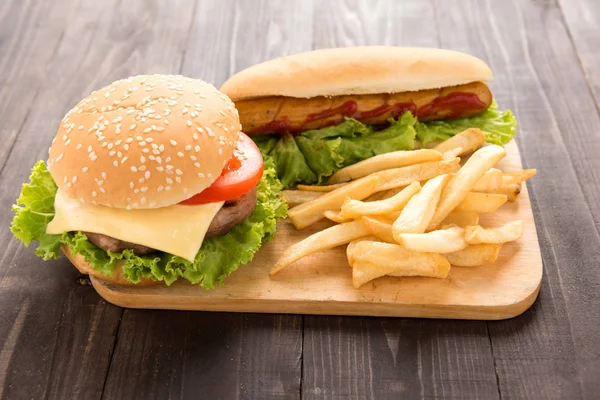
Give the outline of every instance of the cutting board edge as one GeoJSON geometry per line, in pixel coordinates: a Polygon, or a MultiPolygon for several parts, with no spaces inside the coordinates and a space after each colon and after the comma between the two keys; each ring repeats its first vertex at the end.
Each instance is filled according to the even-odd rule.
{"type": "Polygon", "coordinates": [[[285,301],[266,299],[205,298],[188,296],[184,297],[174,296],[169,303],[162,302],[154,304],[141,296],[132,299],[130,294],[121,291],[118,285],[105,282],[94,277],[90,277],[93,287],[104,300],[119,307],[141,309],[164,309],[186,311],[233,312],[264,313],[330,315],[387,317],[396,317],[475,320],[500,320],[509,319],[520,315],[532,306],[538,296],[541,285],[541,277],[533,290],[521,299],[513,303],[501,305],[465,305],[447,304],[443,305],[423,304],[395,304],[374,302],[370,303],[362,303],[331,301],[285,301]]]}

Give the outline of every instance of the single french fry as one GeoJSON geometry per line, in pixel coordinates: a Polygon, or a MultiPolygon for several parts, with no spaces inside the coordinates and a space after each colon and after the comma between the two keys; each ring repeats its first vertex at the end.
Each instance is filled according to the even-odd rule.
{"type": "Polygon", "coordinates": [[[375,201],[384,200],[394,196],[406,188],[406,186],[400,186],[395,188],[377,192],[368,197],[363,200],[367,202],[375,201]]]}
{"type": "Polygon", "coordinates": [[[502,186],[503,173],[500,169],[492,168],[487,171],[484,174],[476,183],[472,189],[475,192],[494,193],[502,186]]]}
{"type": "Polygon", "coordinates": [[[395,243],[392,231],[392,224],[384,221],[384,220],[372,217],[362,217],[361,221],[369,232],[380,239],[386,242],[391,243],[395,243]]]}
{"type": "Polygon", "coordinates": [[[337,223],[341,223],[348,222],[353,220],[353,218],[347,218],[343,216],[338,212],[330,210],[328,210],[324,212],[325,219],[326,218],[337,223]]]}
{"type": "Polygon", "coordinates": [[[460,148],[461,150],[456,156],[468,153],[480,147],[485,141],[485,135],[480,129],[474,128],[469,128],[462,132],[437,145],[434,149],[441,153],[445,153],[454,149],[460,148]]]}
{"type": "Polygon", "coordinates": [[[471,225],[478,225],[479,221],[479,216],[476,212],[466,211],[453,211],[442,221],[441,226],[453,225],[461,227],[465,227],[471,225]]]}
{"type": "Polygon", "coordinates": [[[445,254],[445,256],[452,266],[463,267],[473,267],[496,261],[501,247],[499,244],[481,243],[483,244],[472,244],[461,250],[454,252],[445,254]]]}
{"type": "Polygon", "coordinates": [[[440,253],[448,253],[458,251],[464,249],[468,245],[465,239],[465,229],[458,227],[452,227],[447,229],[437,230],[426,233],[403,233],[398,235],[394,235],[394,239],[400,244],[410,250],[423,252],[440,253]]]}
{"type": "Polygon", "coordinates": [[[322,193],[317,192],[313,192],[294,190],[282,190],[281,194],[284,200],[285,200],[289,207],[293,207],[300,204],[313,200],[322,195],[322,193]]]}
{"type": "Polygon", "coordinates": [[[494,212],[507,201],[507,196],[503,194],[469,192],[465,198],[462,201],[454,210],[460,212],[464,211],[468,212],[483,213],[494,212]]]}
{"type": "Polygon", "coordinates": [[[524,224],[522,220],[517,220],[508,223],[501,227],[496,228],[486,229],[480,226],[467,226],[465,229],[465,239],[468,244],[490,243],[503,243],[517,240],[522,237],[524,229],[524,224]]]}
{"type": "Polygon", "coordinates": [[[301,184],[297,185],[296,189],[302,191],[323,192],[329,192],[339,188],[347,184],[348,183],[339,183],[341,184],[326,185],[322,186],[316,185],[303,185],[301,184]]]}
{"type": "Polygon", "coordinates": [[[438,161],[442,160],[442,155],[434,150],[424,149],[419,150],[407,151],[397,151],[378,155],[339,170],[330,177],[327,182],[329,184],[335,184],[349,181],[366,176],[370,174],[384,170],[433,161],[438,161]]]}
{"type": "Polygon", "coordinates": [[[370,233],[360,221],[354,221],[333,226],[325,229],[307,237],[301,241],[294,244],[285,251],[270,271],[270,275],[273,275],[290,264],[308,255],[330,249],[350,242],[361,237],[370,235],[370,233]]]}
{"type": "Polygon", "coordinates": [[[454,158],[452,159],[432,162],[428,162],[409,166],[381,171],[374,174],[380,178],[380,183],[376,191],[386,190],[408,185],[416,181],[421,181],[428,180],[440,175],[457,171],[460,167],[460,158],[454,158]]]}
{"type": "Polygon", "coordinates": [[[434,213],[444,186],[450,177],[446,173],[427,181],[419,193],[413,196],[402,210],[399,217],[395,221],[392,228],[394,237],[398,242],[397,236],[402,233],[424,233],[434,213]]]}
{"type": "Polygon", "coordinates": [[[348,245],[346,251],[347,259],[349,263],[350,267],[354,262],[355,260],[354,253],[355,247],[358,242],[367,240],[368,241],[378,241],[378,238],[372,235],[368,236],[367,236],[351,241],[348,245]]]}
{"type": "Polygon", "coordinates": [[[506,151],[502,147],[494,145],[490,145],[477,150],[466,162],[462,168],[452,177],[443,190],[437,208],[431,221],[427,229],[429,231],[436,229],[440,224],[448,215],[452,211],[464,200],[468,193],[482,176],[501,159],[506,155],[506,151]]]}
{"type": "Polygon", "coordinates": [[[359,199],[364,199],[376,191],[380,181],[378,175],[371,175],[349,183],[333,191],[325,193],[315,199],[292,208],[288,211],[288,215],[291,221],[297,229],[302,229],[324,218],[324,212],[328,210],[338,210],[347,198],[359,199]]]}
{"type": "Polygon", "coordinates": [[[351,199],[346,201],[341,208],[340,216],[344,218],[355,218],[367,215],[379,215],[388,214],[399,210],[403,208],[415,194],[419,192],[421,186],[419,182],[414,182],[395,195],[385,200],[367,202],[351,199]]]}
{"type": "Polygon", "coordinates": [[[354,246],[353,253],[353,286],[357,288],[372,280],[385,275],[394,276],[423,276],[441,278],[447,277],[450,269],[450,264],[444,257],[438,254],[417,252],[410,251],[398,245],[378,242],[366,241],[361,241],[354,246]]]}

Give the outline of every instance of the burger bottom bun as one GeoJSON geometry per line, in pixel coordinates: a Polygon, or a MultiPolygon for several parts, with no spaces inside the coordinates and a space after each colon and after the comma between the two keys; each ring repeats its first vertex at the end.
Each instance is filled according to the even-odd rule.
{"type": "Polygon", "coordinates": [[[80,254],[73,254],[70,250],[68,246],[62,245],[61,249],[66,256],[79,271],[80,273],[92,276],[97,279],[114,284],[132,286],[151,286],[163,283],[161,281],[157,281],[147,278],[141,278],[140,283],[135,284],[128,281],[124,276],[122,268],[123,261],[117,262],[114,273],[112,277],[107,276],[93,269],[91,265],[85,261],[85,258],[80,254]]]}

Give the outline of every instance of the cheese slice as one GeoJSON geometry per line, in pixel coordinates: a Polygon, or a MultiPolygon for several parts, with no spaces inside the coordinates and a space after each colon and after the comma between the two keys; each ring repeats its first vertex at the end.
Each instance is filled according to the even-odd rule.
{"type": "Polygon", "coordinates": [[[67,231],[84,231],[103,234],[118,239],[146,246],[193,261],[202,244],[208,228],[213,219],[225,202],[220,202],[198,205],[177,205],[156,209],[128,210],[81,203],[77,200],[67,196],[59,189],[56,194],[55,201],[55,217],[47,226],[47,234],[61,234],[67,231]]]}

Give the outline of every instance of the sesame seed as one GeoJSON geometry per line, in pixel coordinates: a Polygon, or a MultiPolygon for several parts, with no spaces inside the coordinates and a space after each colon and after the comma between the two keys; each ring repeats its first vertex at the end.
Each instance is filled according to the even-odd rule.
{"type": "Polygon", "coordinates": [[[214,176],[210,173],[207,174],[207,175],[209,179],[213,177],[214,176]]]}
{"type": "Polygon", "coordinates": [[[194,161],[198,160],[197,159],[197,157],[193,155],[191,155],[190,158],[191,159],[194,161]]]}
{"type": "Polygon", "coordinates": [[[143,177],[139,179],[138,178],[138,183],[140,183],[140,184],[144,182],[145,178],[143,177]]]}
{"type": "Polygon", "coordinates": [[[166,180],[167,183],[172,184],[173,182],[173,180],[171,178],[167,177],[166,180]]]}
{"type": "Polygon", "coordinates": [[[104,172],[102,172],[101,175],[102,178],[105,179],[107,178],[107,174],[104,172]]]}
{"type": "Polygon", "coordinates": [[[187,120],[187,126],[190,127],[192,126],[192,121],[191,120],[187,120]]]}
{"type": "Polygon", "coordinates": [[[159,164],[163,163],[162,162],[162,158],[159,156],[156,157],[156,162],[159,164]]]}
{"type": "Polygon", "coordinates": [[[180,169],[176,169],[176,171],[175,171],[177,175],[182,175],[183,173],[180,169]]]}
{"type": "Polygon", "coordinates": [[[160,185],[159,187],[158,185],[157,192],[161,192],[164,188],[164,186],[160,185]]]}
{"type": "Polygon", "coordinates": [[[156,170],[160,172],[163,172],[164,170],[165,169],[161,166],[157,166],[159,167],[156,167],[156,170]]]}
{"type": "Polygon", "coordinates": [[[164,127],[158,127],[157,126],[156,131],[160,132],[164,131],[164,127]]]}
{"type": "Polygon", "coordinates": [[[129,126],[130,131],[131,130],[135,130],[135,129],[137,125],[138,124],[133,124],[129,126]]]}
{"type": "Polygon", "coordinates": [[[67,188],[69,188],[73,185],[72,184],[71,182],[67,182],[67,186],[66,184],[67,188]]]}
{"type": "Polygon", "coordinates": [[[196,152],[199,152],[201,148],[199,147],[201,146],[196,145],[194,148],[196,152]]]}
{"type": "Polygon", "coordinates": [[[137,172],[137,168],[135,166],[131,166],[131,168],[130,168],[132,172],[137,172]]]}
{"type": "Polygon", "coordinates": [[[92,152],[93,150],[91,145],[89,146],[88,146],[87,150],[88,152],[92,152]]]}
{"type": "Polygon", "coordinates": [[[146,170],[146,166],[144,165],[140,166],[138,168],[139,171],[144,171],[146,170]]]}
{"type": "Polygon", "coordinates": [[[195,132],[193,135],[193,139],[196,140],[200,139],[199,138],[197,134],[195,132]]]}
{"type": "Polygon", "coordinates": [[[145,141],[141,141],[137,144],[140,146],[145,146],[147,143],[145,141]]]}
{"type": "Polygon", "coordinates": [[[143,187],[139,190],[141,190],[141,192],[146,192],[148,189],[148,187],[143,187]]]}
{"type": "Polygon", "coordinates": [[[171,186],[166,186],[165,189],[165,191],[170,191],[171,190],[171,186]]]}
{"type": "Polygon", "coordinates": [[[116,167],[118,167],[119,164],[117,160],[114,160],[113,162],[113,166],[116,167]]]}
{"type": "Polygon", "coordinates": [[[163,120],[164,124],[169,125],[169,120],[165,119],[163,120]]]}
{"type": "Polygon", "coordinates": [[[164,151],[164,146],[162,143],[159,147],[159,151],[162,152],[164,151]]]}
{"type": "Polygon", "coordinates": [[[63,180],[63,183],[67,183],[68,179],[66,176],[65,176],[63,180]]]}
{"type": "Polygon", "coordinates": [[[121,159],[121,164],[125,163],[125,162],[128,158],[126,155],[125,157],[121,159]]]}
{"type": "Polygon", "coordinates": [[[169,163],[167,162],[171,161],[172,158],[170,157],[166,157],[165,162],[169,163]]]}
{"type": "Polygon", "coordinates": [[[186,145],[185,150],[187,151],[191,150],[192,146],[191,148],[191,145],[186,145]]]}
{"type": "Polygon", "coordinates": [[[109,156],[114,156],[116,153],[117,152],[113,150],[109,152],[109,156]]]}
{"type": "Polygon", "coordinates": [[[146,171],[144,177],[146,178],[144,179],[149,179],[151,175],[150,171],[146,171]]]}
{"type": "Polygon", "coordinates": [[[134,138],[132,137],[130,137],[125,140],[126,143],[130,143],[133,142],[134,138]]]}
{"type": "Polygon", "coordinates": [[[201,163],[195,162],[194,165],[195,167],[200,168],[201,165],[199,164],[201,163]]]}
{"type": "Polygon", "coordinates": [[[177,144],[177,142],[175,140],[171,139],[170,142],[171,145],[176,146],[177,144]]]}
{"type": "Polygon", "coordinates": [[[179,176],[176,176],[175,179],[177,183],[181,183],[181,180],[179,176]]]}
{"type": "Polygon", "coordinates": [[[92,197],[96,197],[97,196],[97,192],[96,191],[92,191],[92,197]]]}
{"type": "MultiPolygon", "coordinates": [[[[136,194],[140,192],[141,191],[137,188],[135,189],[134,190],[135,195],[136,194]]],[[[135,202],[134,205],[136,204],[135,202]]]]}
{"type": "Polygon", "coordinates": [[[105,189],[102,187],[100,187],[99,190],[101,193],[105,193],[105,189]]]}
{"type": "Polygon", "coordinates": [[[223,152],[221,148],[218,149],[218,154],[221,155],[223,154],[223,152]]]}
{"type": "Polygon", "coordinates": [[[182,110],[182,114],[186,114],[188,112],[188,108],[187,107],[182,110]]]}
{"type": "Polygon", "coordinates": [[[122,158],[123,155],[121,151],[117,151],[117,156],[118,158],[122,158]]]}
{"type": "Polygon", "coordinates": [[[130,181],[129,183],[129,187],[132,189],[134,186],[134,182],[130,181]]]}
{"type": "Polygon", "coordinates": [[[149,205],[149,207],[155,207],[156,205],[156,203],[154,202],[150,202],[149,205]]]}
{"type": "Polygon", "coordinates": [[[76,150],[78,150],[82,148],[82,144],[81,143],[76,146],[76,150]]]}
{"type": "Polygon", "coordinates": [[[177,156],[181,158],[185,157],[184,156],[184,153],[180,152],[177,152],[177,156]]]}
{"type": "Polygon", "coordinates": [[[87,166],[82,168],[82,172],[84,172],[84,173],[88,171],[89,169],[87,166]]]}
{"type": "Polygon", "coordinates": [[[197,176],[201,178],[205,178],[205,175],[202,173],[198,173],[197,176]]]}

